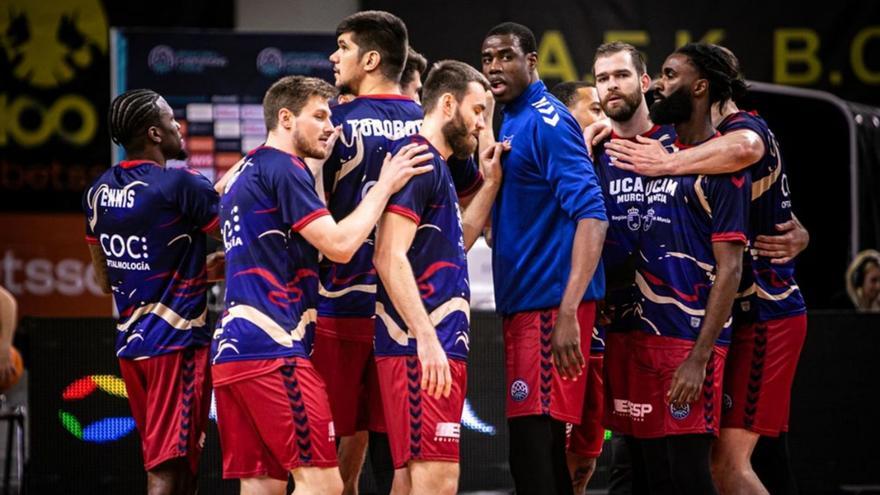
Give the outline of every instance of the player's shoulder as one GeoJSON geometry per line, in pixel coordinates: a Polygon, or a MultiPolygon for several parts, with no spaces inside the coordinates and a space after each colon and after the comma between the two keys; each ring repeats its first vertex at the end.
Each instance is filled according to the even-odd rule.
{"type": "Polygon", "coordinates": [[[749,112],[740,110],[725,117],[719,125],[719,130],[723,132],[730,132],[742,129],[749,129],[763,133],[769,132],[769,128],[765,120],[756,112],[749,112]]]}
{"type": "Polygon", "coordinates": [[[528,109],[531,124],[543,140],[556,141],[574,139],[582,143],[582,136],[579,125],[566,106],[550,93],[546,91],[542,94],[539,94],[529,102],[528,109]]]}
{"type": "Polygon", "coordinates": [[[423,114],[422,107],[410,98],[402,95],[369,95],[359,97],[347,103],[334,107],[332,115],[341,121],[345,118],[357,118],[378,117],[408,119],[421,118],[423,114]]]}
{"type": "Polygon", "coordinates": [[[542,129],[546,130],[558,128],[568,113],[566,107],[554,96],[548,92],[544,92],[538,94],[528,102],[527,114],[530,121],[536,125],[538,129],[542,129]]]}

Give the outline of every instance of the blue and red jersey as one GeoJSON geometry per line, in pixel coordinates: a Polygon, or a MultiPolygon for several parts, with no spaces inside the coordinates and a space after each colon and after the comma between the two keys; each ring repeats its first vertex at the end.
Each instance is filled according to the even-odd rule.
{"type": "MultiPolygon", "coordinates": [[[[606,275],[634,268],[633,260],[637,254],[642,223],[646,178],[632,172],[618,168],[605,151],[604,142],[596,148],[595,170],[604,196],[606,212],[609,220],[602,257],[606,275]]],[[[634,285],[607,290],[605,298],[605,307],[611,322],[605,328],[609,331],[629,331],[635,329],[638,323],[635,313],[638,290],[634,285]]],[[[674,127],[655,125],[642,137],[658,140],[669,152],[673,151],[672,145],[676,137],[674,127]]],[[[622,139],[612,132],[610,139],[622,139]]]]}
{"type": "MultiPolygon", "coordinates": [[[[354,211],[370,188],[377,181],[386,155],[394,146],[420,131],[423,114],[422,108],[408,97],[397,95],[368,95],[359,97],[348,103],[334,107],[331,119],[336,126],[342,126],[342,132],[323,168],[323,181],[329,209],[337,222],[354,211]]],[[[372,233],[348,263],[336,263],[326,259],[321,261],[319,315],[340,318],[372,318],[375,312],[377,276],[372,262],[374,237],[372,233]]],[[[450,162],[449,166],[458,191],[463,196],[471,194],[479,188],[482,180],[474,159],[450,162]]]]}
{"type": "Polygon", "coordinates": [[[214,364],[236,361],[310,356],[313,341],[318,289],[318,251],[298,233],[310,223],[329,213],[316,191],[314,178],[301,159],[272,147],[260,147],[249,153],[242,166],[228,184],[220,203],[220,214],[226,258],[226,286],[225,309],[220,326],[214,334],[212,350],[214,364]]]}
{"type": "MultiPolygon", "coordinates": [[[[500,141],[510,141],[511,149],[502,159],[504,177],[493,211],[493,276],[497,311],[503,315],[526,311],[559,307],[571,269],[571,250],[577,223],[583,219],[606,220],[604,201],[579,126],[566,107],[550,93],[542,82],[538,81],[529,86],[522,95],[504,107],[500,141]]],[[[584,301],[601,299],[604,295],[604,272],[600,263],[583,297],[584,301]]]]}
{"type": "Polygon", "coordinates": [[[207,282],[205,265],[206,255],[206,233],[217,226],[218,196],[209,180],[192,169],[169,169],[150,161],[122,161],[103,173],[86,192],[82,203],[86,214],[86,242],[100,246],[106,258],[109,279],[119,317],[117,326],[116,353],[119,358],[142,359],[177,351],[191,346],[206,345],[210,339],[210,330],[206,327],[207,282]]]}
{"type": "MultiPolygon", "coordinates": [[[[764,146],[764,156],[749,168],[752,179],[749,231],[749,237],[752,247],[758,235],[778,235],[774,225],[791,220],[792,201],[784,162],[776,139],[764,120],[756,114],[741,111],[728,116],[719,124],[718,129],[723,134],[740,130],[750,130],[760,137],[764,146]]],[[[740,289],[740,296],[735,305],[735,317],[744,321],[765,321],[798,315],[806,311],[804,300],[794,276],[795,266],[794,260],[784,264],[772,264],[768,258],[760,257],[753,252],[744,258],[743,277],[740,289]]]]}
{"type": "MultiPolygon", "coordinates": [[[[735,242],[746,246],[751,182],[748,171],[742,171],[734,174],[706,176],[687,175],[654,178],[646,182],[639,258],[637,262],[636,284],[640,292],[638,312],[642,331],[658,335],[693,340],[698,338],[705,316],[710,291],[714,282],[716,264],[712,246],[714,242],[735,242]]],[[[717,341],[719,345],[729,345],[731,321],[729,317],[717,341]]],[[[676,142],[674,146],[680,149],[688,146],[676,142]]]]}
{"type": "MultiPolygon", "coordinates": [[[[410,141],[429,145],[429,151],[434,154],[432,171],[412,178],[407,184],[390,199],[386,210],[410,219],[418,225],[416,234],[407,254],[418,286],[423,304],[435,328],[438,338],[448,357],[466,360],[469,348],[469,298],[468,271],[458,199],[450,168],[437,150],[421,136],[413,136],[410,140],[397,144],[396,149],[410,141]]],[[[409,334],[405,323],[394,306],[389,295],[380,280],[377,294],[375,355],[380,356],[416,355],[416,339],[409,334]]]]}

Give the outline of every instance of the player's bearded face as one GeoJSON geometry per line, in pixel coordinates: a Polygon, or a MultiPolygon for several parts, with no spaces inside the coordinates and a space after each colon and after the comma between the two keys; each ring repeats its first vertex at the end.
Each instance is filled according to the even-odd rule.
{"type": "Polygon", "coordinates": [[[650,109],[650,117],[653,122],[660,125],[677,124],[687,121],[693,112],[693,106],[690,89],[685,85],[683,85],[667,96],[664,96],[659,89],[654,89],[654,102],[650,109]]]}
{"type": "Polygon", "coordinates": [[[470,118],[470,124],[462,113],[463,105],[459,104],[454,118],[442,126],[442,133],[452,149],[454,157],[461,159],[465,159],[473,155],[477,148],[478,142],[476,135],[479,131],[476,125],[476,118],[470,118]]]}
{"type": "Polygon", "coordinates": [[[638,108],[641,104],[643,96],[640,88],[637,84],[632,91],[627,93],[620,90],[608,91],[604,96],[601,102],[602,109],[607,116],[611,119],[618,122],[625,122],[631,119],[638,108]],[[619,103],[615,105],[610,104],[612,100],[619,103]]]}
{"type": "Polygon", "coordinates": [[[292,136],[294,148],[297,155],[303,158],[312,158],[321,159],[325,158],[328,152],[327,146],[328,138],[332,135],[333,129],[329,119],[330,111],[326,101],[319,97],[313,97],[296,118],[292,136]]]}

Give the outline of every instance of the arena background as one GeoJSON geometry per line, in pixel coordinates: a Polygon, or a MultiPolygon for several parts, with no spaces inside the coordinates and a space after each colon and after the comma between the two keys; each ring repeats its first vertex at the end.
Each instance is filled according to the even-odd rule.
{"type": "MultiPolygon", "coordinates": [[[[142,491],[144,476],[112,349],[111,302],[92,281],[92,270],[82,238],[81,198],[84,187],[116,159],[107,135],[105,117],[111,96],[127,88],[147,86],[167,95],[179,118],[185,122],[192,165],[210,177],[217,177],[264,133],[256,108],[263,92],[274,79],[291,72],[327,76],[336,22],[359,9],[380,8],[400,15],[409,27],[412,45],[432,60],[455,57],[476,65],[484,32],[507,19],[530,25],[539,40],[540,73],[549,85],[561,80],[588,78],[594,49],[602,42],[621,38],[645,50],[652,73],[666,54],[685,41],[701,39],[725,44],[737,53],[753,86],[751,105],[764,115],[779,138],[790,172],[795,212],[812,234],[810,248],[800,257],[798,278],[811,309],[809,334],[794,389],[791,443],[794,468],[804,494],[880,491],[880,429],[877,425],[876,373],[871,366],[880,342],[877,316],[824,311],[844,288],[844,272],[855,251],[880,245],[880,204],[876,199],[880,143],[880,3],[839,2],[816,9],[792,2],[707,3],[622,1],[602,3],[571,0],[413,2],[378,0],[327,2],[244,0],[130,3],[89,0],[3,0],[0,19],[0,283],[18,297],[23,317],[16,343],[22,349],[30,375],[9,396],[10,404],[27,404],[29,416],[26,478],[30,493],[134,493],[142,491]]],[[[489,311],[475,314],[469,401],[473,417],[463,439],[462,490],[507,489],[511,484],[507,467],[499,322],[489,311]]],[[[234,485],[220,483],[217,438],[212,436],[203,466],[202,493],[233,493],[234,485]]],[[[606,478],[603,464],[590,488],[601,490],[606,478]]],[[[471,267],[485,277],[484,263],[471,267]]],[[[5,484],[20,488],[19,478],[5,484]]]]}

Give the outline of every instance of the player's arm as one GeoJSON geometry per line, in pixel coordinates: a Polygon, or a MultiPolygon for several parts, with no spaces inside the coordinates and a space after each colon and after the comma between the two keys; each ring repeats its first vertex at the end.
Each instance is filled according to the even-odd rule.
{"type": "Polygon", "coordinates": [[[347,263],[373,230],[391,195],[402,187],[411,177],[434,170],[432,165],[415,167],[433,158],[432,153],[424,153],[428,146],[412,144],[402,147],[393,158],[388,153],[382,166],[378,181],[364,197],[356,209],[337,224],[331,216],[326,215],[311,222],[299,231],[304,238],[334,262],[347,263]]]}
{"type": "Polygon", "coordinates": [[[88,246],[94,269],[95,279],[104,294],[111,294],[112,292],[108,274],[106,258],[104,253],[100,245],[96,243],[94,244],[90,243],[88,246]]]}
{"type": "Polygon", "coordinates": [[[394,212],[388,212],[383,215],[377,234],[374,256],[374,265],[395,308],[401,316],[407,328],[416,339],[418,355],[422,370],[422,379],[421,388],[435,398],[450,396],[452,382],[451,373],[447,357],[440,343],[433,325],[422,301],[412,268],[407,255],[419,226],[410,218],[394,212]]]}
{"type": "Polygon", "coordinates": [[[6,381],[8,377],[14,374],[14,366],[11,360],[10,351],[18,320],[18,308],[17,303],[13,295],[0,285],[0,381],[6,381]]]}
{"type": "Polygon", "coordinates": [[[571,268],[560,306],[556,324],[551,341],[554,357],[563,377],[576,378],[585,366],[585,359],[580,349],[580,326],[577,319],[577,311],[586,290],[594,275],[600,259],[608,224],[606,221],[593,218],[585,218],[578,221],[572,245],[571,268]],[[572,338],[576,335],[577,339],[572,338]]]}
{"type": "Polygon", "coordinates": [[[217,282],[225,279],[225,252],[222,250],[207,254],[206,262],[207,282],[217,282]]]}
{"type": "Polygon", "coordinates": [[[712,242],[713,252],[716,263],[716,275],[710,291],[704,320],[696,343],[688,356],[675,372],[667,398],[670,403],[675,404],[691,403],[698,400],[703,386],[708,361],[711,357],[714,346],[730,314],[742,273],[743,242],[712,242]]]}
{"type": "Polygon", "coordinates": [[[756,236],[755,248],[758,256],[771,258],[771,264],[783,264],[789,262],[806,249],[810,240],[809,233],[793,213],[791,220],[775,225],[776,230],[781,232],[777,235],[760,235],[756,236]]]}
{"type": "Polygon", "coordinates": [[[737,172],[759,161],[765,153],[765,144],[756,132],[746,129],[738,129],[700,145],[670,154],[658,140],[637,136],[635,141],[616,139],[605,144],[607,154],[617,160],[614,166],[642,175],[654,177],[668,175],[713,175],[737,172]]]}
{"type": "Polygon", "coordinates": [[[218,195],[223,195],[227,185],[231,179],[233,177],[237,174],[244,163],[247,157],[243,156],[240,160],[233,165],[214,185],[214,188],[218,195]]]}
{"type": "Polygon", "coordinates": [[[719,335],[729,317],[742,274],[742,261],[747,240],[746,235],[751,194],[751,180],[749,172],[745,171],[734,175],[706,176],[699,179],[702,183],[711,212],[713,254],[715,261],[715,277],[710,289],[705,313],[699,335],[693,349],[675,372],[667,398],[673,404],[689,403],[698,400],[702,389],[707,364],[719,335]]]}
{"type": "Polygon", "coordinates": [[[219,204],[220,196],[215,187],[210,180],[197,171],[190,169],[178,169],[180,180],[176,181],[173,186],[166,190],[166,196],[177,203],[180,212],[191,220],[193,224],[206,234],[216,239],[221,239],[221,229],[219,217],[219,204]]]}
{"type": "Polygon", "coordinates": [[[496,142],[494,131],[494,120],[495,102],[494,97],[491,91],[487,91],[486,94],[487,105],[483,113],[485,119],[486,125],[479,134],[478,139],[478,146],[481,152],[493,146],[496,142]]]}
{"type": "Polygon", "coordinates": [[[580,326],[577,319],[577,310],[580,304],[598,265],[608,225],[602,193],[594,169],[585,149],[585,144],[576,123],[572,117],[570,125],[552,126],[537,121],[537,152],[536,161],[542,168],[541,172],[550,185],[556,198],[564,212],[577,222],[571,253],[571,268],[562,298],[556,323],[551,336],[551,346],[556,366],[562,378],[574,378],[582,373],[586,363],[580,347],[580,326]]]}
{"type": "Polygon", "coordinates": [[[479,190],[472,198],[469,205],[465,208],[462,218],[462,224],[465,250],[469,251],[481,234],[488,221],[494,201],[500,188],[502,178],[501,157],[502,153],[510,149],[509,143],[494,143],[480,154],[480,163],[483,170],[483,183],[479,190]]]}

